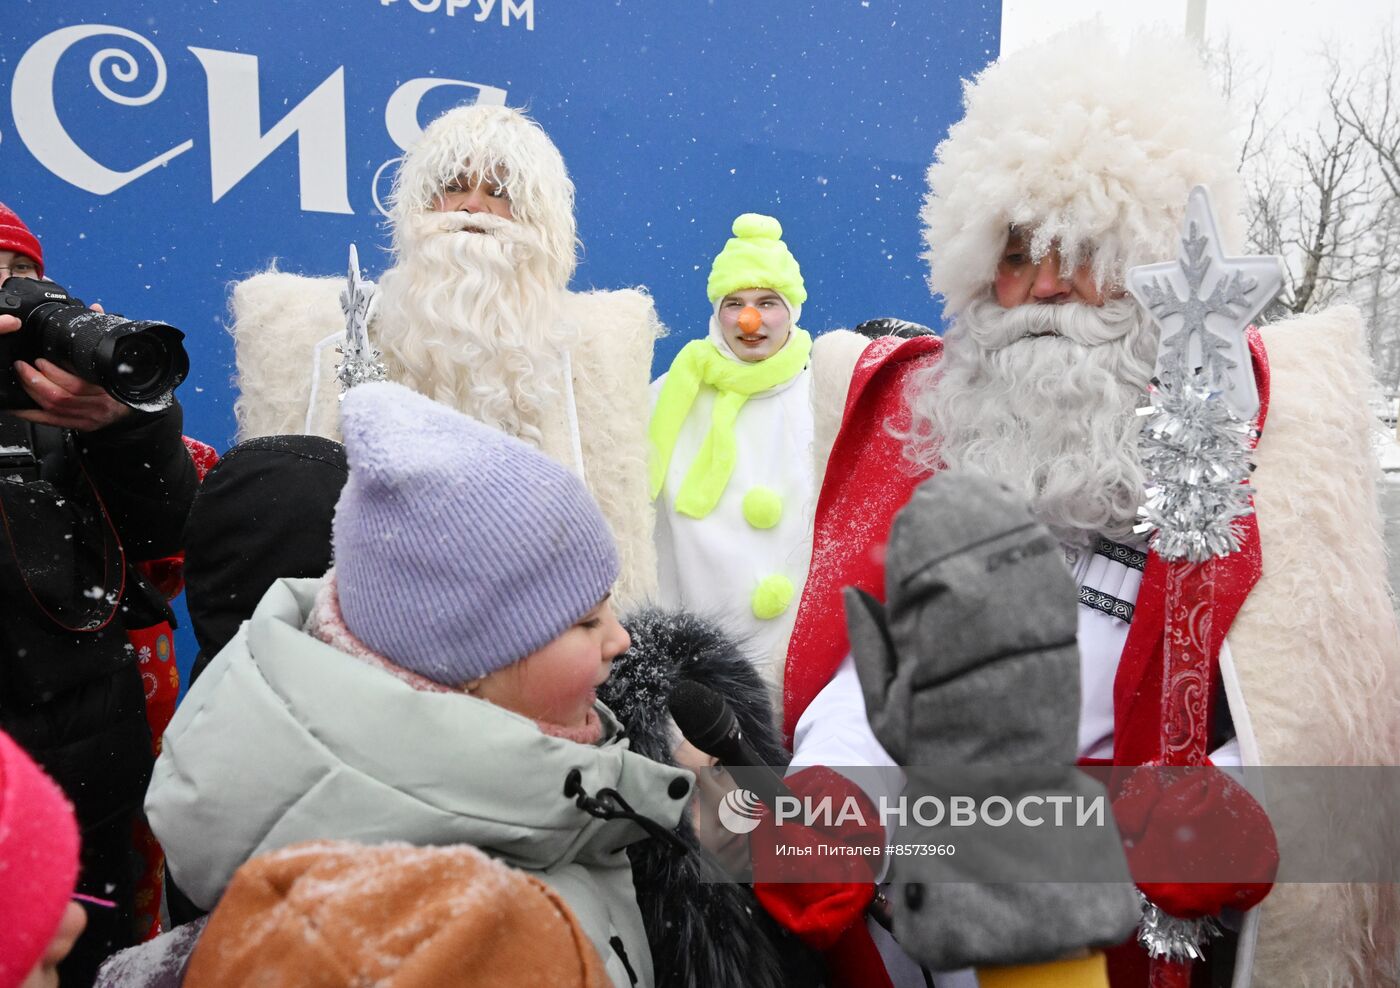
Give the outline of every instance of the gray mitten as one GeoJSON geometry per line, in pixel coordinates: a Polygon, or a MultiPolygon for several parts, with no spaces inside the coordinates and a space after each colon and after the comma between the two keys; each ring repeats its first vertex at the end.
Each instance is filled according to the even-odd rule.
{"type": "Polygon", "coordinates": [[[1056,539],[1031,516],[1028,505],[1004,486],[983,477],[943,472],[920,485],[893,523],[886,562],[886,605],[849,587],[846,591],[848,633],[875,734],[894,757],[912,764],[1070,764],[1075,761],[1079,695],[1076,588],[1056,539]]]}
{"type": "Polygon", "coordinates": [[[846,587],[843,591],[849,640],[864,698],[868,719],[876,736],[889,754],[897,763],[908,764],[907,749],[911,695],[911,678],[918,669],[917,663],[900,663],[886,626],[884,608],[874,597],[856,587],[846,587]]]}
{"type": "Polygon", "coordinates": [[[1104,788],[1075,768],[1080,695],[1076,586],[1066,567],[1061,546],[1012,490],[985,477],[943,472],[920,485],[893,523],[886,564],[886,604],[850,587],[844,592],[849,636],[872,728],[893,759],[912,769],[905,801],[928,796],[949,806],[954,796],[1003,797],[1015,805],[1021,796],[1069,797],[1077,806],[1103,798],[1103,826],[954,828],[948,818],[933,826],[909,826],[896,842],[952,846],[954,855],[895,857],[890,877],[907,888],[894,896],[895,933],[906,950],[933,970],[1051,960],[1088,946],[1119,943],[1131,933],[1139,911],[1104,788]]]}

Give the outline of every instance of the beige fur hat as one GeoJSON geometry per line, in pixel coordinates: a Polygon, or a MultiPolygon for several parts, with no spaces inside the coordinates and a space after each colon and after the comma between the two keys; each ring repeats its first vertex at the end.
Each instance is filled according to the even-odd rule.
{"type": "Polygon", "coordinates": [[[541,126],[518,109],[473,104],[452,108],[429,124],[419,142],[405,154],[394,183],[390,218],[395,228],[394,243],[396,251],[402,247],[401,231],[405,221],[430,209],[447,184],[464,173],[498,175],[509,197],[514,219],[538,230],[550,261],[551,274],[558,277],[561,288],[572,275],[576,262],[576,227],[574,215],[574,188],[561,155],[541,126]]]}
{"type": "Polygon", "coordinates": [[[392,843],[368,847],[342,841],[312,841],[258,856],[238,869],[195,947],[183,982],[184,988],[349,988],[372,985],[382,988],[436,988],[459,985],[487,988],[546,985],[556,988],[607,988],[611,983],[593,946],[566,902],[541,880],[504,865],[470,846],[420,847],[392,843]]]}
{"type": "Polygon", "coordinates": [[[1172,257],[1188,194],[1197,183],[1209,187],[1229,250],[1243,246],[1240,197],[1230,113],[1223,97],[1215,91],[1198,54],[1184,38],[1142,33],[1122,47],[1106,41],[1105,25],[1090,21],[999,59],[964,86],[965,114],[939,146],[927,175],[929,189],[922,212],[931,290],[945,297],[945,312],[952,317],[989,289],[1011,225],[1032,232],[1032,253],[1038,260],[1056,242],[1068,268],[1089,261],[1100,286],[1115,283],[1127,267],[1172,257]]]}

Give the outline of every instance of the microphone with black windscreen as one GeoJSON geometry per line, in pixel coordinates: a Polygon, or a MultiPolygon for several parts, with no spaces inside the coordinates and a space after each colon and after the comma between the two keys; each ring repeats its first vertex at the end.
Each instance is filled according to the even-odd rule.
{"type": "Polygon", "coordinates": [[[697,749],[715,758],[726,767],[739,785],[749,790],[771,809],[775,809],[778,796],[793,796],[779,775],[767,765],[746,741],[733,711],[725,700],[711,689],[692,681],[682,681],[669,694],[668,705],[672,717],[685,739],[697,749]]]}

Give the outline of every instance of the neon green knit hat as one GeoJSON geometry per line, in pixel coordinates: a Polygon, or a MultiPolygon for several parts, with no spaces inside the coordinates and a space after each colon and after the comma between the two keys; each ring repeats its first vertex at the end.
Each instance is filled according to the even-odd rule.
{"type": "Polygon", "coordinates": [[[732,230],[734,235],[715,259],[708,281],[707,292],[712,303],[735,291],[752,288],[767,288],[779,292],[791,305],[800,306],[805,302],[807,295],[798,263],[781,239],[782,229],[778,219],[758,213],[744,213],[734,220],[732,230]]]}

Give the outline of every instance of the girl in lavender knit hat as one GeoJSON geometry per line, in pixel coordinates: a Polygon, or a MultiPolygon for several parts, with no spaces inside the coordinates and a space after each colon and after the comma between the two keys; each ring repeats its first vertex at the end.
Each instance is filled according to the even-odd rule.
{"type": "Polygon", "coordinates": [[[202,908],[212,908],[240,864],[258,854],[312,838],[473,845],[552,884],[571,907],[619,986],[652,985],[651,960],[625,849],[640,840],[669,838],[691,794],[692,774],[637,755],[595,692],[629,641],[607,601],[619,565],[608,525],[578,478],[528,446],[396,384],[378,383],[353,389],[342,404],[342,426],[351,471],[334,522],[335,568],[322,580],[279,580],[189,693],[167,731],[145,806],[177,884],[202,908]]]}

